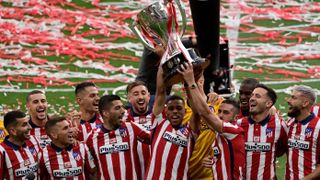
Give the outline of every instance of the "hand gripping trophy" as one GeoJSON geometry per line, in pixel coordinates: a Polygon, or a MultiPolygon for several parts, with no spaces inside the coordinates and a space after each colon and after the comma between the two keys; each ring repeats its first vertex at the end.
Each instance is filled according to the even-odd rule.
{"type": "Polygon", "coordinates": [[[175,0],[175,3],[179,8],[182,21],[182,27],[179,34],[179,25],[177,19],[177,15],[175,7],[172,1],[173,0],[169,0],[164,2],[155,2],[145,8],[137,14],[136,20],[130,26],[133,32],[137,35],[144,45],[146,47],[153,51],[159,46],[165,50],[160,63],[163,69],[164,73],[164,79],[168,86],[182,81],[183,81],[183,77],[177,72],[177,68],[185,62],[190,62],[194,65],[195,74],[199,73],[208,65],[207,61],[203,58],[199,57],[194,49],[190,48],[186,49],[183,45],[180,38],[183,34],[185,30],[186,26],[186,16],[185,11],[181,4],[179,0],[175,0]]]}

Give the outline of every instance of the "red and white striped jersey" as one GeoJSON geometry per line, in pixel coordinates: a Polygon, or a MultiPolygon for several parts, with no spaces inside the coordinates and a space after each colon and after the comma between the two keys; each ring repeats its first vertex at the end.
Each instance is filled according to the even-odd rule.
{"type": "Polygon", "coordinates": [[[94,130],[92,132],[89,136],[86,143],[95,160],[95,162],[98,168],[98,179],[121,179],[125,180],[136,179],[141,179],[141,169],[138,156],[137,147],[138,141],[145,141],[149,142],[150,138],[150,133],[144,130],[136,124],[131,122],[122,122],[120,127],[118,129],[110,131],[106,129],[103,125],[101,127],[94,130]]]}
{"type": "Polygon", "coordinates": [[[46,179],[58,179],[65,178],[66,180],[70,179],[80,180],[86,178],[85,174],[89,175],[90,169],[95,169],[95,165],[92,157],[86,145],[82,143],[75,145],[76,146],[71,145],[65,149],[61,149],[52,143],[43,148],[42,153],[40,164],[41,168],[41,175],[46,179]]]}
{"type": "Polygon", "coordinates": [[[171,125],[170,121],[162,118],[162,114],[158,115],[153,123],[151,149],[151,156],[146,172],[145,179],[160,179],[164,180],[173,179],[188,179],[188,162],[191,155],[194,144],[191,129],[188,123],[184,125],[181,125],[179,129],[174,129],[171,125]]]}
{"type": "MultiPolygon", "coordinates": [[[[140,115],[136,114],[131,110],[133,109],[127,109],[127,111],[126,111],[123,119],[127,122],[134,122],[138,124],[145,130],[150,132],[152,121],[153,115],[151,110],[151,112],[149,111],[144,115],[140,115]]],[[[151,150],[151,145],[139,142],[138,143],[137,150],[139,157],[140,167],[141,165],[141,172],[143,178],[145,174],[145,170],[148,164],[150,156],[151,150]]]]}
{"type": "Polygon", "coordinates": [[[315,105],[311,108],[313,109],[311,110],[316,116],[320,118],[320,105],[315,105]]]}
{"type": "Polygon", "coordinates": [[[319,118],[312,114],[302,121],[296,122],[294,118],[290,120],[288,124],[289,128],[288,139],[288,150],[287,157],[291,161],[287,161],[286,168],[286,180],[296,180],[301,179],[305,176],[309,174],[316,169],[316,166],[320,164],[320,122],[319,118]]]}
{"type": "Polygon", "coordinates": [[[30,137],[23,146],[19,146],[10,142],[7,135],[5,140],[0,144],[0,179],[8,179],[13,180],[26,179],[29,177],[34,177],[34,179],[40,179],[39,168],[39,164],[41,153],[41,149],[39,144],[35,137],[31,136],[30,137]]]}
{"type": "Polygon", "coordinates": [[[40,127],[33,123],[31,119],[29,120],[29,124],[30,124],[32,128],[30,132],[30,134],[34,136],[38,141],[40,143],[40,147],[43,148],[47,145],[51,143],[51,139],[50,138],[47,134],[45,128],[46,127],[40,127]]]}
{"type": "Polygon", "coordinates": [[[216,135],[216,139],[212,145],[214,157],[213,162],[212,170],[213,174],[213,178],[217,180],[238,180],[245,179],[245,150],[244,146],[245,142],[245,137],[244,130],[240,127],[231,123],[227,122],[223,122],[223,133],[219,133],[216,135]]]}
{"type": "Polygon", "coordinates": [[[281,155],[286,152],[287,138],[287,131],[288,131],[286,123],[277,115],[270,115],[260,122],[256,123],[253,119],[249,117],[245,117],[237,121],[238,125],[244,129],[245,133],[245,139],[246,161],[246,179],[248,180],[253,179],[264,180],[276,179],[276,157],[281,155]]]}
{"type": "Polygon", "coordinates": [[[98,113],[96,113],[96,114],[93,118],[88,121],[80,120],[79,131],[78,140],[82,142],[86,141],[89,135],[92,130],[100,127],[103,123],[103,121],[101,115],[98,113]]]}

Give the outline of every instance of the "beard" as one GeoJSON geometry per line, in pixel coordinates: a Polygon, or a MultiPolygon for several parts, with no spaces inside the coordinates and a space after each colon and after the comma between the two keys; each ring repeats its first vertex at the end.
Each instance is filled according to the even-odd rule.
{"type": "Polygon", "coordinates": [[[133,111],[134,109],[135,113],[140,114],[141,114],[141,115],[146,113],[148,109],[148,107],[146,104],[145,106],[141,106],[133,107],[133,111]]]}
{"type": "Polygon", "coordinates": [[[291,111],[289,113],[288,111],[288,116],[291,117],[295,118],[296,117],[300,115],[301,114],[301,110],[297,107],[293,107],[291,111]]]}

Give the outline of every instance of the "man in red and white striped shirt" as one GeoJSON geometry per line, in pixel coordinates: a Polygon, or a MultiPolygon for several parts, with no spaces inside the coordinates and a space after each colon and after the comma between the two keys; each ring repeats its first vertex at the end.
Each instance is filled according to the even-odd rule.
{"type": "Polygon", "coordinates": [[[316,117],[314,113],[310,112],[310,109],[315,102],[316,98],[315,92],[309,87],[300,85],[294,87],[290,98],[287,99],[288,105],[288,116],[293,118],[288,123],[289,128],[288,139],[288,148],[286,170],[286,180],[296,180],[301,179],[305,176],[305,179],[319,179],[320,177],[320,121],[318,117],[316,117]]]}
{"type": "Polygon", "coordinates": [[[85,179],[90,177],[90,173],[93,174],[95,170],[95,165],[92,157],[86,145],[82,143],[78,143],[74,144],[73,132],[68,121],[63,117],[56,117],[58,118],[53,118],[48,121],[45,126],[47,133],[51,137],[52,142],[43,149],[40,163],[41,169],[41,174],[42,178],[47,179],[59,179],[63,178],[68,179],[85,179]]]}
{"type": "Polygon", "coordinates": [[[312,110],[311,110],[315,115],[316,116],[320,118],[320,104],[319,104],[312,106],[312,110]]]}
{"type": "MultiPolygon", "coordinates": [[[[216,140],[212,143],[213,153],[214,157],[208,156],[202,160],[205,166],[212,169],[213,178],[218,180],[227,179],[245,179],[245,160],[244,137],[244,130],[236,125],[236,118],[240,110],[239,104],[235,100],[229,99],[225,99],[221,104],[219,108],[218,113],[219,119],[215,115],[213,121],[220,121],[219,126],[222,126],[222,134],[221,132],[216,135],[216,140]]],[[[215,124],[211,122],[211,118],[208,122],[214,131],[215,124]]]]}
{"type": "Polygon", "coordinates": [[[26,106],[28,110],[30,117],[30,118],[29,122],[32,128],[30,134],[36,137],[40,144],[41,148],[43,148],[48,144],[52,141],[51,140],[47,135],[45,129],[45,125],[49,118],[47,113],[48,103],[45,95],[43,91],[38,90],[34,90],[27,94],[26,102],[27,102],[26,106]]]}
{"type": "Polygon", "coordinates": [[[102,118],[99,113],[98,111],[99,95],[98,87],[92,82],[91,82],[86,81],[81,83],[76,86],[75,91],[76,100],[79,106],[81,119],[77,124],[79,128],[79,132],[78,139],[80,141],[85,141],[89,134],[92,130],[98,127],[102,124],[102,118]]]}
{"type": "Polygon", "coordinates": [[[4,125],[6,129],[9,134],[5,139],[0,145],[0,179],[9,179],[13,180],[26,179],[40,179],[39,169],[40,151],[40,146],[36,138],[30,135],[31,125],[27,122],[29,121],[24,112],[18,111],[12,111],[7,113],[4,117],[4,125]]]}
{"type": "MultiPolygon", "coordinates": [[[[152,111],[152,105],[148,103],[150,103],[150,94],[144,82],[140,81],[135,81],[127,85],[127,95],[128,101],[130,105],[126,112],[124,116],[124,120],[128,122],[134,122],[140,125],[147,131],[150,131],[151,127],[152,119],[153,116],[152,111]]],[[[148,144],[138,142],[138,148],[137,146],[139,156],[139,160],[141,165],[141,172],[143,178],[144,176],[146,167],[147,167],[150,155],[150,145],[148,144]]]]}
{"type": "Polygon", "coordinates": [[[239,119],[237,123],[245,130],[245,139],[246,161],[246,179],[262,179],[276,179],[276,158],[284,154],[286,150],[287,140],[287,127],[285,123],[277,114],[273,115],[270,115],[270,107],[271,109],[276,101],[277,96],[274,90],[262,84],[258,84],[252,93],[252,95],[249,101],[250,110],[250,116],[245,118],[239,119]]]}
{"type": "Polygon", "coordinates": [[[259,81],[253,78],[245,78],[241,83],[239,91],[239,97],[240,107],[241,111],[239,113],[238,118],[242,118],[248,116],[249,116],[249,108],[250,110],[249,104],[249,100],[253,91],[255,88],[258,83],[259,85],[259,81]]]}
{"type": "Polygon", "coordinates": [[[86,143],[94,158],[98,169],[98,179],[141,179],[141,169],[137,149],[138,140],[145,143],[150,143],[150,134],[138,125],[132,122],[125,122],[122,120],[125,110],[119,96],[115,95],[106,95],[101,98],[99,104],[99,111],[104,120],[102,126],[92,131],[88,138],[86,143]]]}
{"type": "Polygon", "coordinates": [[[153,108],[153,112],[156,117],[153,121],[152,132],[151,155],[144,179],[165,179],[163,180],[172,179],[188,179],[188,162],[192,152],[196,136],[194,132],[198,132],[199,128],[199,124],[196,124],[193,117],[187,124],[182,124],[185,112],[184,100],[178,96],[170,96],[166,101],[165,98],[166,94],[165,92],[166,88],[163,79],[163,71],[160,66],[157,76],[157,88],[154,107],[153,108]],[[166,110],[166,115],[167,119],[162,118],[162,114],[165,104],[167,105],[166,110]]]}
{"type": "MultiPolygon", "coordinates": [[[[191,99],[195,109],[203,118],[206,122],[209,128],[217,132],[218,132],[216,139],[213,145],[214,157],[215,158],[205,165],[212,167],[213,173],[213,178],[218,180],[223,179],[244,179],[245,163],[244,137],[244,133],[243,129],[229,122],[234,122],[236,117],[240,110],[239,104],[233,100],[224,100],[220,106],[218,112],[219,116],[212,112],[202,97],[198,87],[195,82],[192,64],[184,64],[179,71],[183,76],[185,81],[189,88],[188,88],[191,99]]],[[[217,97],[219,96],[216,94],[214,95],[217,97]]]]}

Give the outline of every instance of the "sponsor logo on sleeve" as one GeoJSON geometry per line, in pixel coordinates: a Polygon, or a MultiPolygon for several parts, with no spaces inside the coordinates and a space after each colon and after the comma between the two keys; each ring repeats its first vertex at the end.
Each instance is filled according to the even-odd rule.
{"type": "Polygon", "coordinates": [[[245,149],[246,151],[259,152],[266,152],[271,150],[271,145],[270,143],[256,142],[246,142],[245,145],[245,149]]]}
{"type": "Polygon", "coordinates": [[[108,154],[112,153],[123,152],[129,150],[129,146],[128,142],[124,142],[122,143],[110,144],[103,146],[102,145],[99,149],[99,153],[102,154],[108,154]]]}
{"type": "Polygon", "coordinates": [[[289,140],[288,138],[288,145],[290,148],[304,150],[308,150],[310,146],[309,143],[309,142],[301,140],[298,140],[290,138],[289,140]]]}
{"type": "Polygon", "coordinates": [[[57,178],[63,178],[75,176],[78,176],[82,174],[82,168],[80,167],[74,167],[76,168],[71,168],[55,170],[53,172],[53,176],[57,178]]]}
{"type": "Polygon", "coordinates": [[[188,139],[178,135],[171,132],[165,132],[163,136],[163,138],[167,141],[171,142],[175,144],[183,147],[187,147],[188,141],[188,139]]]}

